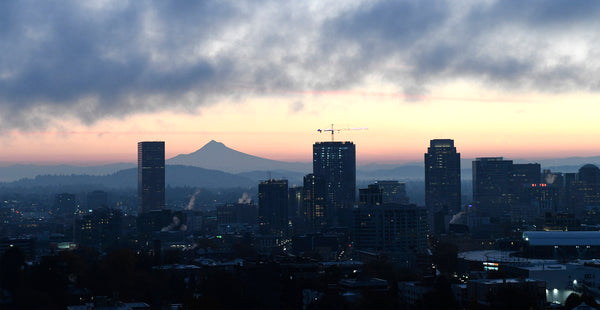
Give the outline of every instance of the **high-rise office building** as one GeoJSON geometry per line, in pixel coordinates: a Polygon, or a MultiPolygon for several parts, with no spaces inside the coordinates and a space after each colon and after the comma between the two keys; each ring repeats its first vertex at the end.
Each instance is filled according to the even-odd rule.
{"type": "Polygon", "coordinates": [[[532,190],[532,187],[537,187],[536,184],[541,184],[541,165],[538,163],[530,163],[526,164],[513,164],[512,169],[511,182],[513,187],[512,192],[514,193],[516,201],[527,204],[538,198],[539,190],[532,190]]]}
{"type": "Polygon", "coordinates": [[[288,199],[289,197],[288,208],[288,216],[294,219],[302,216],[303,204],[303,193],[304,191],[302,186],[293,186],[289,188],[288,199]]]}
{"type": "Polygon", "coordinates": [[[429,214],[430,226],[433,233],[437,234],[446,232],[447,220],[449,220],[451,214],[459,212],[461,205],[461,182],[460,159],[460,153],[457,153],[453,140],[449,139],[435,139],[430,141],[430,146],[424,155],[425,169],[425,190],[426,194],[425,199],[427,209],[429,214]]]}
{"type": "Polygon", "coordinates": [[[259,207],[258,211],[259,225],[259,231],[264,234],[272,234],[282,236],[287,235],[288,219],[288,180],[274,180],[273,179],[260,182],[258,190],[259,194],[259,207]]]}
{"type": "Polygon", "coordinates": [[[510,211],[510,204],[514,198],[511,194],[512,184],[510,183],[513,163],[512,160],[505,160],[501,157],[489,157],[487,158],[477,158],[473,163],[472,171],[473,175],[473,203],[478,214],[482,216],[488,216],[494,218],[499,218],[510,211]]]}
{"type": "Polygon", "coordinates": [[[82,215],[74,221],[74,231],[73,238],[76,243],[90,247],[94,247],[102,250],[111,247],[118,247],[122,234],[122,221],[123,215],[121,211],[104,207],[100,207],[82,215]]]}
{"type": "Polygon", "coordinates": [[[382,203],[396,203],[407,204],[409,203],[409,199],[406,192],[406,183],[393,180],[377,180],[374,184],[379,187],[382,191],[382,203]]]}
{"type": "Polygon", "coordinates": [[[582,182],[578,180],[578,173],[564,173],[564,179],[565,185],[564,204],[563,208],[566,213],[577,214],[582,214],[581,206],[583,205],[583,201],[582,196],[580,192],[580,188],[582,188],[582,182]]]}
{"type": "Polygon", "coordinates": [[[460,162],[460,153],[457,153],[453,140],[449,139],[435,139],[430,141],[430,146],[427,153],[424,154],[425,164],[426,204],[428,210],[438,211],[443,209],[447,209],[457,213],[461,206],[461,185],[460,162]]]}
{"type": "Polygon", "coordinates": [[[325,218],[327,194],[327,186],[324,178],[313,174],[304,175],[303,184],[303,201],[304,199],[302,216],[307,228],[312,231],[315,231],[325,225],[325,218]]]}
{"type": "Polygon", "coordinates": [[[383,202],[383,189],[378,186],[379,185],[373,184],[369,184],[367,188],[359,188],[359,206],[361,207],[381,205],[383,202]]]}
{"type": "Polygon", "coordinates": [[[158,142],[155,141],[151,142],[138,142],[138,209],[140,213],[163,209],[165,205],[165,144],[162,140],[158,142]]]}
{"type": "Polygon", "coordinates": [[[369,184],[367,188],[363,188],[359,189],[359,207],[379,205],[387,203],[393,203],[408,204],[409,200],[406,194],[406,188],[405,183],[401,183],[393,180],[386,180],[382,181],[377,181],[373,184],[369,184]]]}
{"type": "Polygon", "coordinates": [[[547,185],[541,185],[541,169],[540,164],[535,163],[523,164],[513,164],[513,160],[505,160],[501,157],[490,157],[488,158],[477,158],[473,163],[473,203],[476,208],[477,213],[481,216],[487,216],[497,219],[501,218],[524,219],[530,218],[538,215],[540,206],[536,206],[540,198],[538,195],[547,195],[547,192],[536,190],[535,187],[547,185]],[[522,213],[521,216],[514,213],[522,213]]]}
{"type": "Polygon", "coordinates": [[[592,164],[586,164],[579,169],[577,176],[583,187],[581,191],[583,195],[583,201],[584,207],[592,206],[596,206],[600,205],[600,169],[596,166],[592,164]]]}
{"type": "Polygon", "coordinates": [[[313,174],[324,178],[327,186],[327,200],[326,215],[328,223],[335,225],[349,225],[351,220],[351,210],[355,203],[356,197],[356,154],[355,145],[351,142],[316,142],[313,146],[313,174]]]}
{"type": "Polygon", "coordinates": [[[243,232],[252,230],[257,225],[258,211],[256,204],[248,203],[236,203],[234,204],[229,204],[218,206],[216,207],[217,219],[217,229],[219,233],[243,232]]]}
{"type": "Polygon", "coordinates": [[[427,253],[427,213],[426,209],[415,205],[407,205],[392,203],[385,203],[378,206],[365,206],[353,210],[353,220],[352,231],[357,249],[379,254],[387,254],[389,258],[406,267],[414,267],[414,262],[419,255],[427,253]]]}
{"type": "Polygon", "coordinates": [[[558,210],[559,197],[561,188],[557,181],[562,182],[562,175],[554,174],[547,170],[542,173],[541,166],[539,163],[529,163],[525,164],[513,164],[512,169],[513,169],[511,182],[513,187],[513,194],[514,198],[511,213],[512,222],[534,222],[536,219],[543,218],[548,214],[555,214],[558,210]]]}
{"type": "Polygon", "coordinates": [[[536,195],[537,191],[531,189],[541,183],[541,171],[540,164],[513,164],[513,160],[505,160],[501,157],[489,157],[485,158],[477,158],[473,163],[473,202],[479,215],[495,218],[499,218],[506,215],[510,215],[512,206],[520,209],[530,207],[531,204],[539,198],[536,195]]]}
{"type": "Polygon", "coordinates": [[[566,206],[567,212],[575,214],[578,218],[584,216],[586,212],[586,207],[596,206],[600,205],[600,170],[597,166],[590,164],[586,164],[579,169],[577,173],[565,173],[565,190],[566,206]]]}
{"type": "Polygon", "coordinates": [[[538,163],[528,163],[526,164],[513,164],[513,170],[512,175],[513,181],[517,184],[532,184],[541,183],[541,175],[542,177],[541,169],[541,165],[538,163]]]}

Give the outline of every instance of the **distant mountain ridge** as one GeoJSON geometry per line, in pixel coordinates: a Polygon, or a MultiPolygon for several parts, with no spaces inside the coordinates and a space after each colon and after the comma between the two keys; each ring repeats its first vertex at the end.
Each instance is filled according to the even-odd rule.
{"type": "MultiPolygon", "coordinates": [[[[137,188],[137,168],[129,168],[107,175],[40,175],[33,178],[28,178],[3,184],[6,187],[44,187],[61,186],[84,185],[96,186],[106,188],[128,188],[133,189],[137,188]]],[[[256,186],[256,181],[244,176],[231,174],[216,170],[212,170],[196,167],[176,165],[167,165],[165,169],[165,180],[167,186],[179,187],[188,186],[214,189],[223,188],[246,187],[256,186]]]]}
{"type": "Polygon", "coordinates": [[[312,169],[312,163],[288,162],[272,160],[251,155],[234,150],[215,140],[211,141],[198,150],[192,153],[178,155],[166,161],[166,164],[194,166],[209,169],[219,170],[230,173],[236,173],[256,171],[284,170],[308,174],[312,169]]]}
{"type": "Polygon", "coordinates": [[[110,164],[94,166],[83,166],[61,165],[48,165],[18,164],[5,167],[0,167],[0,182],[8,182],[26,178],[34,178],[41,175],[106,175],[115,173],[121,170],[137,167],[137,164],[131,163],[117,163],[113,164],[110,164]]]}
{"type": "MultiPolygon", "coordinates": [[[[290,185],[301,185],[303,176],[312,172],[312,162],[297,162],[293,163],[262,158],[234,150],[217,141],[212,140],[195,152],[188,154],[182,154],[166,160],[167,166],[187,166],[191,169],[179,168],[168,168],[173,172],[182,173],[180,180],[172,179],[173,185],[189,182],[188,186],[211,185],[203,181],[204,178],[213,178],[218,188],[228,182],[236,186],[257,184],[259,180],[264,180],[269,178],[288,179],[290,185]],[[225,175],[229,175],[230,179],[225,180],[225,175]],[[225,174],[216,174],[214,170],[225,174]]],[[[129,186],[136,186],[136,163],[117,163],[97,166],[43,165],[14,165],[6,167],[0,167],[0,182],[16,182],[22,184],[30,184],[33,179],[43,183],[62,182],[71,182],[78,177],[80,182],[106,182],[110,184],[121,184],[129,186]],[[123,180],[117,179],[110,180],[112,176],[121,173],[123,180]]],[[[384,164],[370,163],[357,167],[357,181],[369,181],[390,179],[403,181],[424,179],[424,166],[422,162],[411,162],[402,164],[384,164]]],[[[576,157],[534,160],[530,159],[515,159],[504,157],[516,163],[540,163],[543,169],[550,169],[554,172],[577,172],[580,167],[589,163],[600,166],[600,156],[592,157],[576,157]]],[[[468,180],[472,178],[471,163],[474,159],[461,159],[462,180],[468,180]]]]}

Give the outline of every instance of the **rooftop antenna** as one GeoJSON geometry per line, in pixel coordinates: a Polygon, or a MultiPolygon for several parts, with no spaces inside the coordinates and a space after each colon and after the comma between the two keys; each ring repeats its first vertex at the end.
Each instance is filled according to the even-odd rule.
{"type": "Polygon", "coordinates": [[[331,131],[331,141],[334,142],[334,133],[337,132],[351,130],[365,130],[369,129],[365,127],[353,128],[342,128],[336,129],[334,128],[334,124],[331,124],[331,128],[329,129],[317,129],[317,130],[319,133],[331,131]]]}

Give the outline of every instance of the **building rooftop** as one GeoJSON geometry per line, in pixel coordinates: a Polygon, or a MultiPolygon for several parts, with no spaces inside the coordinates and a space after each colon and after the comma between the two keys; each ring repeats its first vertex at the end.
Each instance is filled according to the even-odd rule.
{"type": "Polygon", "coordinates": [[[530,246],[600,246],[600,231],[525,231],[522,236],[524,241],[528,242],[530,246]]]}
{"type": "Polygon", "coordinates": [[[458,257],[464,259],[468,261],[489,262],[509,263],[530,264],[558,264],[558,261],[555,259],[536,259],[513,256],[511,255],[517,252],[513,251],[485,250],[481,250],[477,251],[470,251],[458,253],[458,257]]]}
{"type": "MultiPolygon", "coordinates": [[[[541,265],[525,266],[521,266],[520,269],[525,269],[531,271],[550,271],[563,270],[567,270],[568,266],[564,264],[543,264],[541,265]]],[[[576,264],[578,265],[571,265],[580,267],[583,265],[579,264],[576,264]]]]}
{"type": "Polygon", "coordinates": [[[372,278],[368,279],[361,280],[357,279],[343,279],[339,281],[339,284],[344,287],[353,288],[383,288],[387,287],[388,283],[387,281],[382,279],[376,278],[372,278]]]}
{"type": "Polygon", "coordinates": [[[507,278],[505,279],[482,279],[470,280],[470,282],[488,284],[494,284],[513,283],[536,282],[541,281],[539,280],[528,278],[523,279],[513,278],[507,278]]]}

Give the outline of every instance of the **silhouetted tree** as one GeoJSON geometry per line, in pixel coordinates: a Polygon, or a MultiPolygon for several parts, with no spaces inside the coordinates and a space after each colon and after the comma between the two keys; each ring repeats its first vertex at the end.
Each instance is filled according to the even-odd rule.
{"type": "Polygon", "coordinates": [[[571,293],[567,298],[565,301],[565,307],[567,310],[571,310],[572,309],[580,304],[581,304],[582,300],[580,295],[576,293],[571,293]]]}
{"type": "Polygon", "coordinates": [[[592,295],[585,293],[581,295],[581,301],[586,303],[588,305],[597,309],[599,308],[599,306],[595,299],[592,295]]]}

